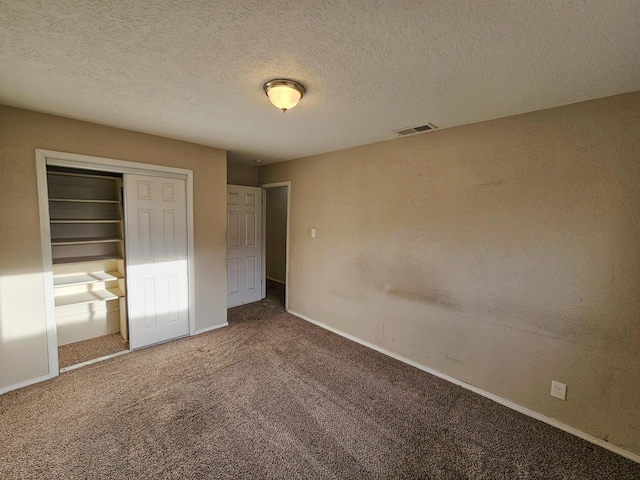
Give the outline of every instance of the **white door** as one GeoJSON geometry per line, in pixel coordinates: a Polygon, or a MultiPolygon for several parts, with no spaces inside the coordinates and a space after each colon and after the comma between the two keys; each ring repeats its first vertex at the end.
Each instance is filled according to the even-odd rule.
{"type": "Polygon", "coordinates": [[[261,280],[262,266],[261,230],[262,188],[228,185],[227,190],[227,262],[228,284],[228,308],[237,306],[261,300],[262,296],[261,280]]]}
{"type": "Polygon", "coordinates": [[[128,311],[130,327],[130,347],[134,349],[161,342],[189,334],[188,307],[187,233],[186,214],[186,180],[142,175],[124,174],[125,200],[127,285],[128,311]]]}

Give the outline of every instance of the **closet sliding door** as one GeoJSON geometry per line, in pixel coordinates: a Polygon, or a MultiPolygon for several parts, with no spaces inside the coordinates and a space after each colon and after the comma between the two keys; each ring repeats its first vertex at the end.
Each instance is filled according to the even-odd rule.
{"type": "Polygon", "coordinates": [[[130,174],[124,174],[126,236],[126,249],[128,296],[128,310],[130,330],[130,347],[134,349],[188,335],[189,331],[188,309],[189,305],[188,285],[186,180],[175,178],[130,174]]]}

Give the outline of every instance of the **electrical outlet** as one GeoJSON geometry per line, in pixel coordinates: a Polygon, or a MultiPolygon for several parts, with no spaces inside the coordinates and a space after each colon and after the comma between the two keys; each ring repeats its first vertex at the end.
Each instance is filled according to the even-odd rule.
{"type": "Polygon", "coordinates": [[[566,400],[566,397],[567,385],[556,381],[552,381],[551,392],[551,396],[555,397],[562,400],[566,400]]]}

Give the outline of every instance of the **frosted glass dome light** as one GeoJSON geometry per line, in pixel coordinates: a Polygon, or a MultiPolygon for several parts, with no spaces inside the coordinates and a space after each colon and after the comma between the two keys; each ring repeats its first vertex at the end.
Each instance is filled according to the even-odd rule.
{"type": "Polygon", "coordinates": [[[264,91],[273,105],[285,112],[290,109],[295,107],[303,96],[306,91],[305,87],[301,84],[292,80],[282,79],[276,79],[265,83],[263,86],[264,91]]]}

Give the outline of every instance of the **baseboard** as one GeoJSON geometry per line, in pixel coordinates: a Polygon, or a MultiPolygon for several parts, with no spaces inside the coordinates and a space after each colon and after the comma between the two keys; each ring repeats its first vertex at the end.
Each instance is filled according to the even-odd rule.
{"type": "Polygon", "coordinates": [[[445,380],[492,400],[500,404],[550,425],[589,442],[613,452],[637,463],[640,463],[640,455],[628,451],[620,447],[563,423],[553,418],[549,417],[494,394],[426,366],[420,364],[403,356],[397,354],[365,341],[301,314],[291,310],[286,310],[291,314],[320,327],[388,356],[445,380]]]}
{"type": "Polygon", "coordinates": [[[227,321],[225,323],[197,330],[193,333],[193,335],[197,335],[220,328],[225,327],[229,325],[227,321]]]}
{"type": "Polygon", "coordinates": [[[284,285],[286,285],[286,282],[278,279],[272,278],[273,277],[266,276],[266,279],[284,285]]]}
{"type": "Polygon", "coordinates": [[[0,388],[0,395],[1,395],[10,391],[18,389],[53,378],[53,377],[49,375],[42,376],[22,382],[5,387],[0,388]]]}

